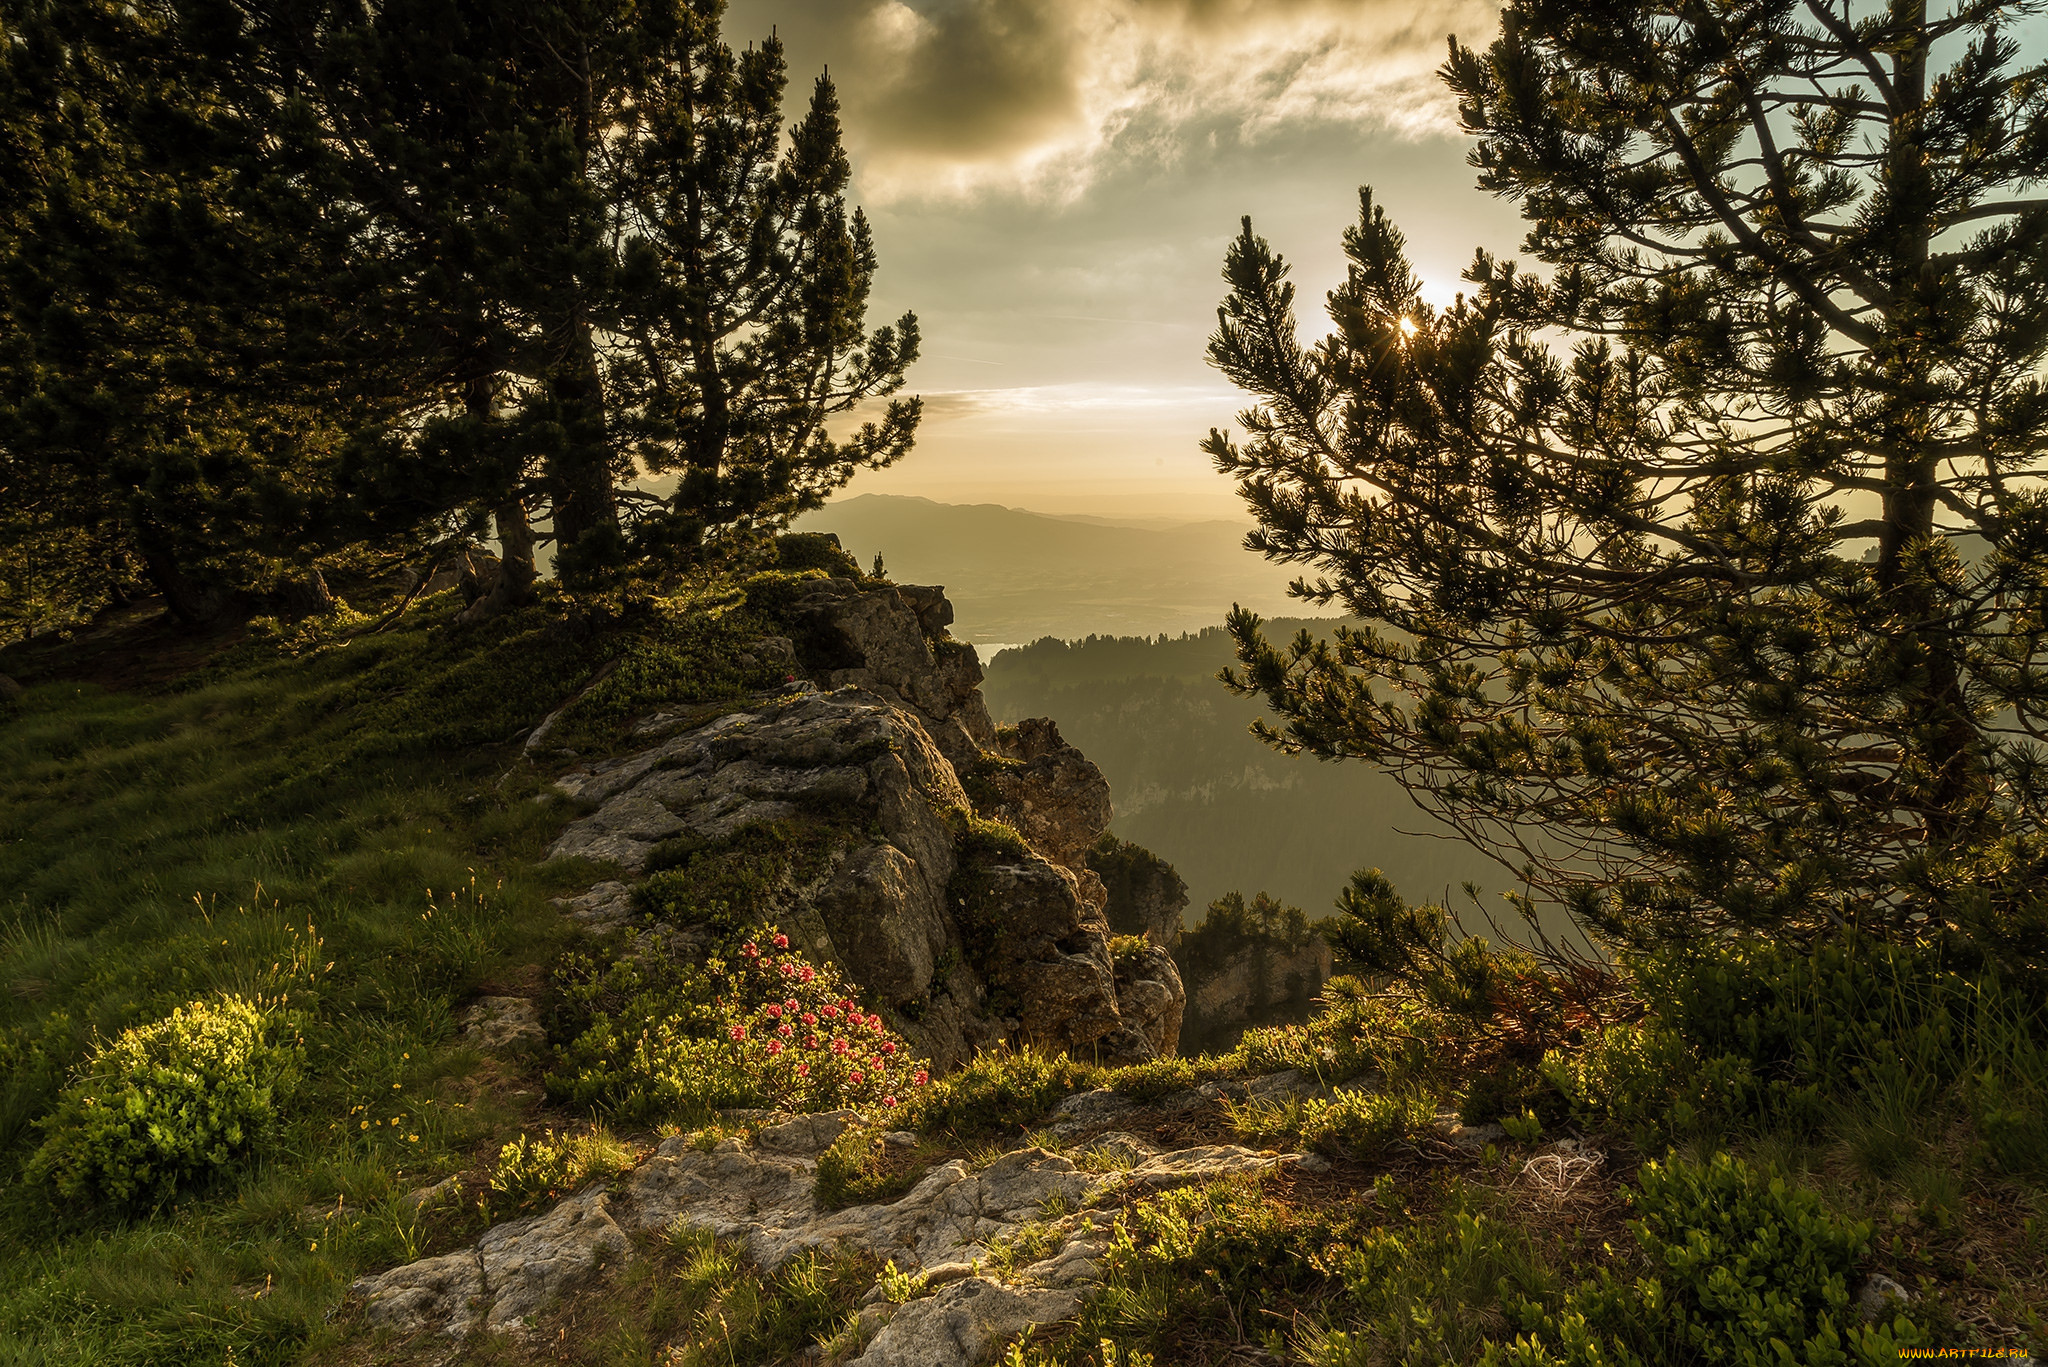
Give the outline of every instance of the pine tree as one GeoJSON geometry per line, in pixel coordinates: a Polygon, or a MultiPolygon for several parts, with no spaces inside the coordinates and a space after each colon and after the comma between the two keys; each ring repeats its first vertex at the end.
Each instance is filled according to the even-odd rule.
{"type": "Polygon", "coordinates": [[[1205,445],[1257,514],[1254,548],[1311,569],[1297,592],[1364,619],[1333,646],[1268,643],[1249,614],[1232,617],[1244,670],[1231,679],[1276,709],[1282,748],[1379,764],[1526,885],[1519,899],[1556,898],[1609,940],[1641,948],[1731,932],[1803,939],[1845,928],[2016,964],[2048,965],[2048,509],[2038,483],[2048,461],[2048,199],[2048,72],[2022,63],[2015,31],[2037,5],[1968,0],[1937,16],[1920,0],[1858,5],[1827,0],[1517,0],[1487,51],[1454,45],[1447,66],[1484,188],[1520,201],[1544,279],[1480,252],[1466,275],[1471,293],[1443,311],[1424,305],[1400,235],[1366,191],[1345,242],[1350,271],[1328,302],[1335,332],[1313,349],[1299,346],[1286,265],[1246,228],[1230,250],[1212,361],[1256,398],[1242,443],[1215,432],[1205,445]]]}
{"type": "Polygon", "coordinates": [[[892,399],[880,415],[839,438],[828,432],[827,421],[899,390],[920,341],[914,314],[867,334],[863,324],[877,257],[865,216],[843,204],[850,171],[842,146],[836,93],[828,77],[817,79],[806,116],[783,137],[780,121],[786,74],[782,45],[774,36],[738,55],[718,37],[722,0],[692,0],[678,38],[633,108],[619,157],[625,243],[621,256],[620,360],[614,379],[631,420],[636,452],[650,473],[679,475],[676,492],[641,521],[641,544],[660,556],[694,556],[710,538],[784,527],[863,469],[887,467],[911,449],[920,413],[917,399],[892,399]]]}
{"type": "Polygon", "coordinates": [[[168,13],[151,6],[11,0],[0,11],[0,132],[8,168],[0,210],[0,513],[52,549],[68,542],[87,562],[66,572],[116,594],[132,553],[178,617],[199,624],[217,615],[228,591],[255,586],[306,553],[313,531],[308,515],[355,379],[302,338],[328,282],[323,275],[347,226],[327,219],[318,203],[267,176],[246,127],[208,98],[168,13]]]}

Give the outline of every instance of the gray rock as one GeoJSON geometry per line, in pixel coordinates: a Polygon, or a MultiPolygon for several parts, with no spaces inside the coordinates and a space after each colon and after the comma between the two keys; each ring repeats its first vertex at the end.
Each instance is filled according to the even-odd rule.
{"type": "Polygon", "coordinates": [[[1048,858],[1078,874],[1094,875],[1087,865],[1087,854],[1108,826],[1112,815],[1110,787],[1097,766],[1061,737],[1057,725],[1048,718],[1022,720],[998,741],[1001,753],[1018,764],[990,769],[983,777],[996,795],[986,814],[1006,821],[1048,858]]]}
{"type": "Polygon", "coordinates": [[[378,1275],[360,1278],[350,1286],[350,1293],[364,1302],[364,1318],[370,1325],[406,1333],[430,1331],[457,1338],[469,1333],[486,1305],[483,1264],[474,1248],[410,1263],[378,1275]]]}
{"type": "MultiPolygon", "coordinates": [[[[1180,1002],[1179,978],[1165,955],[1138,965],[1120,984],[1108,954],[1102,883],[1081,857],[1108,817],[1107,789],[1099,773],[1047,723],[1024,727],[1015,744],[1029,780],[1019,779],[1018,819],[1045,844],[983,879],[993,887],[975,912],[995,934],[969,934],[948,894],[956,863],[945,811],[969,805],[954,769],[996,743],[978,689],[981,671],[972,647],[930,639],[949,610],[938,589],[874,587],[833,579],[814,581],[797,604],[797,654],[831,690],[760,699],[741,710],[693,723],[679,716],[646,731],[644,749],[561,776],[558,789],[597,808],[563,830],[549,856],[606,861],[637,874],[658,842],[686,833],[713,842],[755,823],[828,810],[871,838],[845,840],[809,884],[776,889],[763,908],[809,954],[838,962],[851,979],[895,1009],[893,1024],[940,1072],[1007,1036],[1112,1062],[1147,1060],[1172,1048],[1180,1002]],[[999,1015],[988,1006],[993,992],[1010,1008],[999,1015]]],[[[601,884],[565,908],[596,925],[615,924],[632,913],[624,888],[601,884]]]]}
{"type": "Polygon", "coordinates": [[[883,1134],[880,1139],[886,1146],[900,1148],[915,1148],[919,1141],[917,1134],[911,1131],[891,1131],[883,1134]]]}
{"type": "Polygon", "coordinates": [[[609,1197],[602,1189],[590,1189],[565,1199],[546,1214],[495,1226],[480,1238],[476,1248],[490,1302],[481,1323],[492,1330],[513,1330],[560,1298],[591,1285],[607,1267],[622,1261],[631,1251],[630,1240],[611,1214],[609,1197]]]}
{"type": "Polygon", "coordinates": [[[1067,1138],[1091,1128],[1115,1122],[1141,1108],[1137,1102],[1108,1088],[1099,1088],[1067,1097],[1054,1108],[1050,1118],[1050,1129],[1056,1135],[1067,1138]]]}
{"type": "Polygon", "coordinates": [[[536,1002],[527,997],[488,996],[479,999],[461,1012],[462,1039],[477,1047],[492,1050],[504,1050],[519,1046],[543,1043],[545,1038],[536,1002]]]}
{"type": "Polygon", "coordinates": [[[1114,966],[1118,1012],[1124,1027],[1141,1037],[1149,1057],[1171,1057],[1177,1050],[1186,996],[1178,969],[1170,953],[1158,945],[1149,943],[1134,957],[1114,966]]]}
{"type": "Polygon", "coordinates": [[[1497,1144],[1505,1138],[1505,1131],[1500,1125],[1491,1123],[1469,1125],[1462,1123],[1454,1111],[1438,1114],[1434,1128],[1440,1137],[1467,1151],[1478,1152],[1489,1144],[1497,1144]]]}
{"type": "Polygon", "coordinates": [[[451,1176],[429,1186],[415,1189],[398,1198],[401,1205],[414,1212],[421,1212],[448,1204],[460,1198],[461,1188],[458,1177],[451,1176]]]}
{"type": "Polygon", "coordinates": [[[1095,1151],[1117,1159],[1134,1167],[1160,1154],[1161,1150],[1159,1146],[1132,1134],[1112,1130],[1099,1136],[1093,1142],[1091,1147],[1095,1151]]]}
{"type": "Polygon", "coordinates": [[[986,903],[978,913],[993,931],[993,948],[985,968],[991,986],[1015,998],[1023,1035],[1031,1041],[1070,1048],[1104,1039],[1123,1024],[1116,1005],[1115,972],[1107,947],[1106,922],[1082,901],[1077,878],[1068,869],[1040,860],[992,866],[985,871],[986,903]]]}
{"type": "Polygon", "coordinates": [[[632,890],[626,883],[615,880],[606,880],[595,884],[586,892],[578,897],[553,899],[553,903],[566,915],[595,929],[606,929],[626,923],[634,917],[632,890]]]}
{"type": "Polygon", "coordinates": [[[764,1151],[795,1157],[814,1157],[828,1149],[861,1118],[857,1111],[843,1109],[829,1112],[800,1115],[782,1124],[759,1130],[755,1136],[755,1143],[764,1151]]]}
{"type": "Polygon", "coordinates": [[[1208,1181],[1235,1174],[1274,1170],[1289,1159],[1285,1156],[1259,1153],[1236,1145],[1216,1145],[1160,1154],[1137,1165],[1130,1173],[1130,1181],[1152,1190],[1208,1181]]]}
{"type": "Polygon", "coordinates": [[[953,763],[963,765],[994,745],[994,728],[978,689],[983,676],[974,647],[945,640],[934,646],[929,624],[951,615],[940,590],[910,586],[889,586],[864,590],[851,580],[831,579],[814,584],[798,603],[806,649],[817,664],[820,682],[828,687],[857,685],[917,713],[941,752],[953,763]]]}
{"type": "Polygon", "coordinates": [[[1857,1293],[1856,1304],[1863,1323],[1873,1323],[1884,1318],[1894,1310],[1910,1303],[1912,1298],[1907,1289],[1891,1278],[1878,1274],[1872,1274],[1865,1281],[1857,1293]]]}
{"type": "MultiPolygon", "coordinates": [[[[844,1130],[851,1113],[796,1117],[759,1132],[754,1146],[728,1138],[703,1151],[684,1136],[668,1139],[614,1192],[595,1186],[568,1197],[546,1213],[493,1227],[472,1248],[361,1278],[351,1287],[371,1324],[401,1332],[461,1336],[474,1330],[515,1331],[555,1301],[592,1286],[608,1267],[631,1255],[631,1233],[689,1226],[742,1242],[756,1264],[771,1272],[803,1252],[840,1247],[864,1249],[938,1293],[910,1304],[941,1307],[892,1324],[930,1324],[948,1353],[978,1354],[987,1346],[973,1326],[986,1320],[987,1332],[1005,1339],[1023,1326],[1065,1318],[1100,1275],[1099,1260],[1113,1229],[1114,1214],[1087,1203],[1127,1182],[1153,1189],[1249,1171],[1265,1171],[1294,1159],[1224,1145],[1163,1154],[1130,1135],[1113,1136],[1140,1160],[1129,1175],[1083,1173],[1068,1158],[1036,1148],[1013,1151],[977,1172],[958,1160],[938,1166],[898,1201],[820,1213],[814,1199],[816,1162],[794,1152],[819,1150],[844,1130]],[[996,1245],[1030,1222],[1049,1222],[1059,1239],[1051,1255],[1018,1271],[1015,1286],[1002,1286],[979,1273],[996,1245]],[[947,1295],[978,1281],[1003,1293],[992,1300],[985,1289],[947,1295]]],[[[901,1336],[874,1361],[898,1361],[909,1340],[901,1336]]]]}
{"type": "Polygon", "coordinates": [[[908,1272],[948,1262],[968,1262],[987,1257],[989,1242],[1040,1216],[1049,1203],[1079,1208],[1102,1180],[1080,1172],[1070,1160],[1035,1147],[1009,1153],[978,1173],[956,1160],[934,1169],[899,1202],[857,1207],[823,1216],[785,1238],[768,1243],[757,1255],[765,1265],[774,1266],[807,1249],[846,1245],[864,1247],[908,1272]]]}
{"type": "Polygon", "coordinates": [[[1058,1322],[1074,1314],[1080,1306],[1080,1295],[1068,1290],[1011,1288],[983,1277],[972,1277],[948,1285],[932,1296],[909,1302],[898,1309],[850,1367],[977,1367],[994,1359],[1008,1341],[1030,1326],[1058,1322]]]}
{"type": "Polygon", "coordinates": [[[1307,1072],[1291,1069],[1250,1079],[1242,1085],[1247,1099],[1255,1101],[1280,1102],[1291,1099],[1329,1096],[1331,1090],[1307,1072]]]}
{"type": "Polygon", "coordinates": [[[0,674],[0,703],[11,702],[21,697],[25,691],[24,687],[16,680],[7,674],[0,674]]]}

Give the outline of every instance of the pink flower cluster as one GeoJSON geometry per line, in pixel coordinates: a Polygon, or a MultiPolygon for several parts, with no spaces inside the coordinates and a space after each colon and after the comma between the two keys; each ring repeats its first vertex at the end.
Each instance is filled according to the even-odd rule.
{"type": "Polygon", "coordinates": [[[897,1106],[900,1092],[928,1085],[930,1075],[878,1013],[869,1012],[847,994],[835,967],[816,968],[790,947],[789,936],[767,928],[741,946],[737,962],[711,964],[734,1058],[780,1104],[897,1106]]]}

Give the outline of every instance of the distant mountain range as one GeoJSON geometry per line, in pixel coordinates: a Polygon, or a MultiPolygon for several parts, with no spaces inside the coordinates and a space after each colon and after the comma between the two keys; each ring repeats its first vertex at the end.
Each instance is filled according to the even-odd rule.
{"type": "Polygon", "coordinates": [[[1187,632],[1220,623],[1234,602],[1271,615],[1295,606],[1284,591],[1294,572],[1241,548],[1248,525],[1224,521],[1127,520],[1051,515],[993,505],[954,505],[905,496],[864,495],[834,503],[800,522],[800,530],[834,532],[865,566],[881,553],[890,576],[902,582],[943,584],[956,608],[955,636],[979,644],[1024,644],[1048,635],[1075,640],[1092,634],[1127,635],[1187,632]]]}

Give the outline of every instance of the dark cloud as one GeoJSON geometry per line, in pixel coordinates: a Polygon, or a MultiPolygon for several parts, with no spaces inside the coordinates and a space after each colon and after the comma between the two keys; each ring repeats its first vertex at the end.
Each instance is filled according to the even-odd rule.
{"type": "Polygon", "coordinates": [[[1118,161],[1172,159],[1195,138],[1258,140],[1287,125],[1321,121],[1422,133],[1446,129],[1451,106],[1433,76],[1447,29],[1491,27],[1492,0],[737,0],[727,27],[736,34],[780,24],[799,72],[829,63],[843,93],[849,134],[869,190],[884,197],[991,191],[1069,197],[1118,161]]]}

